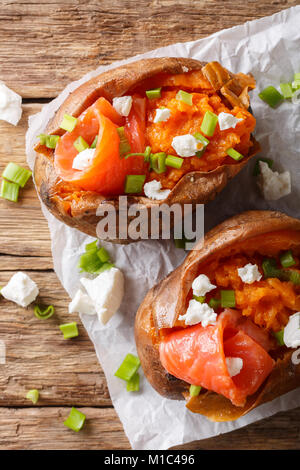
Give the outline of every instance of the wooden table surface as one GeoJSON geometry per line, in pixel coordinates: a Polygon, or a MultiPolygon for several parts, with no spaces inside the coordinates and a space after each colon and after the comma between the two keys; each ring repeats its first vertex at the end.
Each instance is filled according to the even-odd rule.
{"type": "MultiPolygon", "coordinates": [[[[71,320],[67,312],[68,298],[53,270],[48,228],[31,181],[21,195],[20,202],[15,204],[0,200],[0,285],[4,285],[18,269],[27,272],[39,285],[41,302],[56,305],[56,315],[46,322],[35,319],[31,308],[23,309],[8,301],[0,299],[0,340],[5,340],[7,351],[7,363],[0,366],[0,449],[131,449],[110,399],[105,378],[84,328],[80,325],[78,339],[64,342],[57,325],[71,320]],[[72,405],[79,407],[87,416],[86,426],[79,434],[64,427],[63,423],[72,405]],[[24,398],[28,389],[39,388],[41,397],[37,406],[33,406],[24,398]]],[[[225,0],[75,0],[28,0],[18,1],[0,0],[0,80],[23,96],[23,116],[19,125],[15,127],[0,120],[0,173],[10,160],[25,165],[24,139],[28,116],[39,111],[43,103],[54,97],[69,83],[101,64],[106,64],[171,43],[198,39],[219,30],[269,15],[299,3],[291,0],[238,0],[234,2],[225,0]]],[[[187,449],[282,449],[300,448],[300,409],[283,413],[231,433],[180,447],[187,449]]],[[[74,314],[71,321],[78,319],[74,314]]]]}

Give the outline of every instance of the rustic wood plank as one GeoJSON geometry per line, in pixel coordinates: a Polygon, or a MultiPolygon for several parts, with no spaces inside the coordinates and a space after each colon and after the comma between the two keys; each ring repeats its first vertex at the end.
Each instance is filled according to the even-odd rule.
{"type": "Polygon", "coordinates": [[[179,2],[175,0],[118,0],[86,1],[71,0],[60,2],[56,0],[27,0],[17,1],[6,1],[0,11],[0,51],[1,63],[0,78],[24,97],[55,97],[69,82],[79,78],[85,73],[102,64],[107,64],[159,47],[177,42],[193,40],[204,37],[224,28],[228,28],[246,21],[269,15],[299,3],[297,0],[255,0],[250,2],[222,0],[186,0],[179,2]]]}

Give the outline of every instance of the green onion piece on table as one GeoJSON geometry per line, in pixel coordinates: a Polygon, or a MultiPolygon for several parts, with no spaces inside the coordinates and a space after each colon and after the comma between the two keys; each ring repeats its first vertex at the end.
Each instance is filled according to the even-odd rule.
{"type": "Polygon", "coordinates": [[[284,341],[283,338],[284,334],[284,330],[283,329],[277,332],[273,332],[273,335],[276,339],[279,345],[282,346],[284,345],[284,341]]]}
{"type": "Polygon", "coordinates": [[[267,103],[270,107],[275,108],[278,104],[282,102],[283,98],[283,96],[279,93],[277,89],[272,86],[268,86],[260,93],[259,94],[260,99],[267,103]]]}
{"type": "Polygon", "coordinates": [[[189,93],[182,90],[179,90],[176,95],[176,99],[181,101],[191,106],[193,103],[192,99],[192,95],[189,93]]]}
{"type": "Polygon", "coordinates": [[[89,148],[89,145],[80,135],[75,141],[73,145],[79,153],[89,148]]]}
{"type": "Polygon", "coordinates": [[[282,267],[286,268],[294,266],[296,263],[296,262],[293,257],[291,250],[289,250],[285,252],[280,256],[280,260],[282,267]]]}
{"type": "Polygon", "coordinates": [[[146,95],[150,100],[160,98],[161,96],[161,88],[162,87],[150,90],[148,90],[146,91],[146,95]]]}
{"type": "Polygon", "coordinates": [[[103,247],[102,247],[97,251],[97,255],[102,263],[106,263],[110,258],[109,254],[105,248],[103,247]]]}
{"type": "Polygon", "coordinates": [[[86,272],[92,274],[96,272],[101,268],[102,264],[98,256],[98,249],[95,250],[91,249],[90,250],[86,252],[81,255],[77,266],[79,268],[80,272],[86,272]]]}
{"type": "Polygon", "coordinates": [[[85,245],[85,250],[86,252],[93,251],[97,251],[98,249],[98,240],[96,240],[92,242],[85,245]]]}
{"type": "Polygon", "coordinates": [[[101,267],[96,271],[95,270],[94,274],[99,274],[105,271],[110,269],[115,266],[114,264],[107,262],[105,263],[103,263],[101,267]]]}
{"type": "Polygon", "coordinates": [[[150,156],[150,167],[158,174],[164,173],[166,170],[166,153],[162,152],[158,153],[152,154],[150,156]]]}
{"type": "Polygon", "coordinates": [[[72,132],[76,126],[77,122],[77,118],[74,117],[68,114],[64,114],[64,115],[61,125],[60,123],[60,128],[69,132],[72,132]]]}
{"type": "Polygon", "coordinates": [[[260,169],[259,162],[264,162],[268,164],[269,168],[272,168],[273,166],[274,161],[272,159],[266,158],[260,158],[255,162],[254,171],[253,169],[253,174],[254,176],[258,176],[260,173],[260,169]]]}
{"type": "Polygon", "coordinates": [[[33,404],[36,404],[38,402],[39,398],[39,391],[36,389],[32,389],[31,391],[30,389],[26,395],[26,399],[31,400],[33,404]]]}
{"type": "Polygon", "coordinates": [[[18,201],[19,189],[19,185],[15,183],[10,182],[6,180],[3,180],[1,184],[0,195],[1,198],[8,200],[12,202],[16,202],[18,201]]]}
{"type": "Polygon", "coordinates": [[[167,155],[165,162],[166,166],[177,169],[180,169],[182,165],[184,160],[183,158],[171,155],[167,155]]]}
{"type": "Polygon", "coordinates": [[[141,193],[143,188],[144,183],[146,178],[146,175],[128,175],[126,176],[125,187],[125,193],[128,194],[141,193]]]}
{"type": "Polygon", "coordinates": [[[125,134],[125,130],[123,125],[122,127],[117,128],[117,132],[119,136],[120,141],[119,146],[119,152],[121,157],[125,156],[127,153],[131,151],[131,147],[129,142],[125,134]]]}
{"type": "Polygon", "coordinates": [[[11,163],[8,163],[2,174],[3,177],[11,182],[18,184],[20,187],[24,188],[24,187],[31,176],[32,172],[14,163],[10,162],[11,163]]]}
{"type": "Polygon", "coordinates": [[[127,391],[130,392],[134,392],[139,391],[140,379],[138,372],[137,371],[129,381],[127,381],[127,391]]]}
{"type": "Polygon", "coordinates": [[[64,338],[64,339],[68,339],[72,338],[77,337],[79,333],[78,332],[77,323],[75,322],[71,322],[73,323],[63,324],[59,326],[59,327],[63,334],[64,338]]]}
{"type": "Polygon", "coordinates": [[[54,306],[52,305],[48,306],[46,309],[42,310],[41,309],[37,304],[35,307],[34,305],[34,312],[35,316],[39,319],[44,320],[48,319],[52,317],[55,311],[54,306]]]}
{"type": "Polygon", "coordinates": [[[189,393],[191,397],[193,397],[198,396],[201,390],[201,386],[191,385],[190,384],[189,393]]]}
{"type": "Polygon", "coordinates": [[[221,307],[224,308],[232,308],[236,306],[235,295],[235,294],[234,290],[221,290],[221,307]]]}
{"type": "Polygon", "coordinates": [[[233,148],[229,148],[226,152],[228,156],[229,156],[234,159],[234,160],[239,161],[245,157],[234,149],[233,148]]]}
{"type": "Polygon", "coordinates": [[[293,94],[292,84],[290,83],[282,83],[281,82],[280,87],[282,94],[282,96],[286,99],[291,98],[293,94]]]}
{"type": "Polygon", "coordinates": [[[212,112],[211,111],[207,111],[204,116],[201,126],[201,130],[205,135],[209,136],[213,136],[218,120],[218,116],[212,112]]]}
{"type": "Polygon", "coordinates": [[[140,366],[140,361],[138,357],[130,353],[126,355],[126,356],[122,363],[114,375],[119,378],[128,382],[130,380],[131,380],[134,375],[138,370],[140,366]]]}
{"type": "Polygon", "coordinates": [[[82,428],[86,419],[86,416],[78,410],[75,408],[73,406],[68,417],[64,422],[64,425],[72,430],[76,432],[79,432],[82,428]]]}

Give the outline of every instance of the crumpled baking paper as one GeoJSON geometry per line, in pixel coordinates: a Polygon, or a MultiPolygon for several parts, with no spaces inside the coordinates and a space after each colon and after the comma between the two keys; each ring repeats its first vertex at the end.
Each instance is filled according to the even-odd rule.
{"type": "MultiPolygon", "coordinates": [[[[237,177],[233,179],[218,197],[205,207],[205,226],[206,230],[227,218],[244,210],[255,209],[279,209],[293,216],[300,217],[299,197],[300,117],[300,107],[286,101],[277,109],[272,109],[258,98],[258,92],[268,85],[278,86],[280,82],[292,81],[294,72],[300,72],[300,5],[271,16],[216,33],[209,37],[192,42],[181,43],[158,49],[109,66],[101,67],[68,86],[55,100],[44,106],[40,113],[30,118],[26,141],[28,164],[33,168],[35,155],[32,150],[38,134],[43,132],[48,121],[69,93],[86,80],[106,70],[141,58],[167,56],[189,57],[205,61],[217,60],[233,72],[251,72],[257,80],[257,88],[252,93],[252,107],[257,120],[256,138],[262,143],[262,155],[274,159],[276,170],[288,169],[292,176],[292,194],[272,203],[265,202],[259,193],[252,173],[254,162],[250,162],[237,177]]],[[[137,393],[127,393],[123,382],[113,375],[126,354],[135,351],[133,328],[135,313],[146,292],[179,264],[185,257],[183,250],[176,249],[171,241],[142,241],[125,246],[104,243],[119,268],[124,272],[126,280],[126,294],[120,310],[105,327],[100,325],[96,317],[82,316],[82,321],[94,345],[98,358],[105,373],[113,404],[122,422],[133,449],[164,449],[191,441],[203,439],[236,429],[280,411],[300,406],[300,392],[296,390],[260,407],[234,422],[214,423],[199,415],[192,414],[185,407],[184,401],[174,401],[163,398],[154,391],[142,375],[141,390],[137,393]]],[[[43,205],[44,214],[48,221],[52,240],[52,248],[55,272],[71,298],[79,286],[79,277],[76,266],[79,255],[90,238],[56,220],[43,205]]]]}

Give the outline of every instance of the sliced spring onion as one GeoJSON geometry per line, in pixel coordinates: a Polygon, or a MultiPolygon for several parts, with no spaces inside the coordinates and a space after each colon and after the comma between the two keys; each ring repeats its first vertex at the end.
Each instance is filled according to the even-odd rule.
{"type": "Polygon", "coordinates": [[[131,147],[129,142],[125,134],[125,130],[123,125],[122,127],[117,128],[117,130],[120,140],[119,148],[119,152],[121,157],[125,156],[127,153],[131,151],[131,147]]]}
{"type": "Polygon", "coordinates": [[[6,180],[2,180],[0,192],[0,197],[4,199],[8,200],[12,202],[16,202],[18,201],[19,189],[19,185],[15,183],[10,182],[6,180]]]}
{"type": "Polygon", "coordinates": [[[86,272],[92,274],[96,273],[101,267],[102,263],[99,258],[97,252],[98,254],[98,249],[90,249],[90,250],[81,255],[77,266],[79,268],[80,272],[86,272]]]}
{"type": "Polygon", "coordinates": [[[86,415],[85,415],[75,408],[73,406],[68,417],[64,422],[64,425],[72,430],[76,432],[79,432],[82,428],[86,419],[86,415]]]}
{"type": "Polygon", "coordinates": [[[183,239],[174,239],[174,243],[176,247],[176,248],[185,249],[186,245],[186,241],[185,238],[181,238],[183,239]]]}
{"type": "Polygon", "coordinates": [[[147,146],[145,150],[145,152],[141,153],[131,153],[126,155],[125,158],[126,159],[133,156],[142,156],[144,157],[144,161],[149,162],[150,160],[151,151],[151,147],[149,146],[147,146]]]}
{"type": "Polygon", "coordinates": [[[267,103],[270,107],[274,108],[283,100],[283,96],[280,94],[276,88],[272,86],[268,86],[257,95],[261,98],[260,99],[267,103]]]}
{"type": "Polygon", "coordinates": [[[29,390],[26,395],[26,399],[31,400],[33,404],[36,404],[38,402],[39,398],[39,391],[36,389],[31,389],[33,390],[29,390]]]}
{"type": "Polygon", "coordinates": [[[236,303],[235,298],[235,294],[234,290],[221,290],[221,307],[224,308],[231,308],[235,307],[236,303]]]}
{"type": "Polygon", "coordinates": [[[72,132],[76,126],[77,122],[77,118],[74,117],[68,114],[64,114],[62,122],[60,125],[60,128],[69,132],[72,132]]]}
{"type": "Polygon", "coordinates": [[[140,361],[138,357],[130,353],[126,355],[126,356],[122,363],[114,375],[119,378],[128,382],[135,375],[138,370],[140,366],[140,361]]]}
{"type": "Polygon", "coordinates": [[[293,93],[292,84],[290,83],[281,83],[280,86],[281,91],[284,98],[287,99],[292,97],[293,93]]]}
{"type": "Polygon", "coordinates": [[[205,135],[209,136],[213,136],[218,120],[218,116],[212,112],[211,111],[207,111],[204,116],[201,126],[201,130],[205,135]]]}
{"type": "Polygon", "coordinates": [[[208,303],[209,306],[215,310],[219,308],[220,308],[221,304],[221,300],[219,299],[213,298],[212,297],[208,303]]]}
{"type": "Polygon", "coordinates": [[[193,295],[193,299],[196,300],[200,303],[204,303],[205,301],[205,296],[199,296],[193,295]]]}
{"type": "Polygon", "coordinates": [[[184,160],[183,158],[171,155],[167,155],[165,162],[166,166],[178,169],[180,169],[182,165],[184,160]]]}
{"type": "Polygon", "coordinates": [[[38,305],[35,305],[34,308],[34,313],[37,318],[43,320],[49,319],[54,314],[55,310],[53,305],[48,306],[46,309],[42,310],[41,309],[38,305]]]}
{"type": "Polygon", "coordinates": [[[164,173],[166,170],[166,161],[165,163],[166,157],[166,153],[162,152],[158,153],[152,154],[150,156],[150,168],[151,168],[158,174],[164,173]]]}
{"type": "Polygon", "coordinates": [[[92,250],[93,251],[97,251],[98,249],[98,240],[96,240],[90,243],[85,245],[85,251],[88,252],[92,250]]]}
{"type": "Polygon", "coordinates": [[[98,134],[93,141],[90,148],[96,148],[98,140],[98,134]]]}
{"type": "Polygon", "coordinates": [[[146,175],[128,175],[126,176],[125,187],[125,193],[128,194],[140,193],[142,190],[146,177],[146,175]]]}
{"type": "Polygon", "coordinates": [[[59,135],[53,135],[41,134],[37,137],[39,137],[40,141],[41,144],[46,146],[46,147],[51,149],[55,149],[60,137],[59,135]]]}
{"type": "Polygon", "coordinates": [[[298,90],[300,87],[300,79],[296,79],[298,80],[294,80],[291,85],[292,85],[292,89],[294,90],[298,90]]]}
{"type": "Polygon", "coordinates": [[[277,268],[277,264],[275,259],[271,258],[265,258],[262,263],[262,267],[264,274],[264,278],[280,277],[281,270],[277,268]]]}
{"type": "Polygon", "coordinates": [[[64,339],[68,339],[76,337],[79,335],[76,321],[71,323],[65,324],[60,325],[59,327],[63,334],[64,338],[64,339]]]}
{"type": "Polygon", "coordinates": [[[292,252],[293,251],[289,250],[285,252],[280,256],[280,260],[282,267],[287,268],[295,265],[296,263],[296,262],[293,257],[292,252]]]}
{"type": "Polygon", "coordinates": [[[201,133],[197,132],[194,135],[194,136],[196,139],[197,140],[203,144],[203,146],[207,146],[210,142],[209,140],[204,137],[201,133]]]}
{"type": "Polygon", "coordinates": [[[106,263],[110,258],[109,254],[105,248],[103,247],[102,247],[97,251],[97,255],[102,263],[106,263]]]}
{"type": "Polygon", "coordinates": [[[127,390],[128,392],[132,392],[139,391],[140,379],[140,377],[137,371],[129,381],[127,381],[127,390]]]}
{"type": "Polygon", "coordinates": [[[288,280],[297,285],[300,285],[300,273],[298,271],[290,270],[286,272],[288,272],[288,280]]]}
{"type": "Polygon", "coordinates": [[[176,95],[176,99],[181,101],[191,106],[193,103],[192,99],[192,95],[191,94],[186,92],[182,90],[179,90],[176,95]]]}
{"type": "Polygon", "coordinates": [[[160,98],[161,96],[161,91],[162,87],[146,91],[146,95],[150,100],[160,98]]]}
{"type": "Polygon", "coordinates": [[[79,153],[89,148],[89,145],[80,135],[74,142],[73,144],[76,149],[79,153]]]}
{"type": "Polygon", "coordinates": [[[24,188],[24,187],[31,176],[32,172],[14,163],[10,162],[6,167],[3,173],[2,174],[3,177],[11,182],[15,183],[24,188]]]}
{"type": "Polygon", "coordinates": [[[260,158],[255,162],[254,171],[253,169],[253,174],[254,176],[258,176],[260,173],[260,168],[259,163],[260,161],[264,162],[268,164],[269,168],[272,168],[273,166],[274,161],[272,159],[266,158],[260,158]]]}
{"type": "Polygon", "coordinates": [[[226,152],[228,156],[229,155],[232,158],[237,161],[239,161],[245,157],[234,149],[233,148],[229,148],[226,152]]]}
{"type": "Polygon", "coordinates": [[[95,274],[99,274],[105,271],[110,269],[115,266],[114,264],[106,262],[107,263],[103,263],[101,267],[96,271],[95,270],[95,274]]]}
{"type": "Polygon", "coordinates": [[[273,335],[276,339],[279,345],[282,346],[284,345],[284,341],[283,338],[284,334],[284,330],[283,329],[277,332],[273,332],[273,335]]]}
{"type": "Polygon", "coordinates": [[[201,390],[201,386],[191,385],[190,384],[189,393],[191,397],[193,397],[198,396],[201,390]]]}

